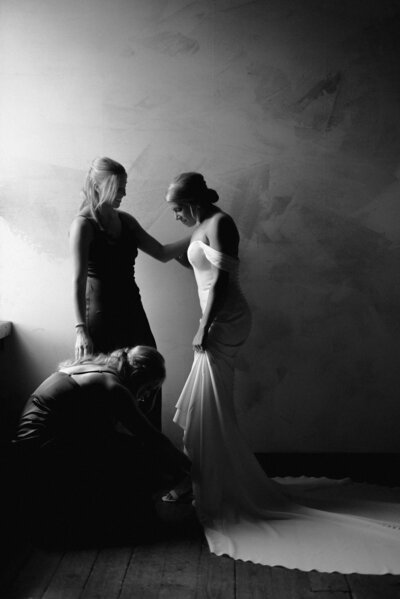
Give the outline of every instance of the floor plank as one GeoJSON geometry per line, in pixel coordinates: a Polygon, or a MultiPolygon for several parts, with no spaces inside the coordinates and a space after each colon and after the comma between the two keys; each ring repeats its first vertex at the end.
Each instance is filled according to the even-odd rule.
{"type": "Polygon", "coordinates": [[[108,547],[100,550],[97,556],[80,599],[118,599],[121,591],[127,568],[131,558],[132,552],[132,547],[108,547]]]}
{"type": "Polygon", "coordinates": [[[349,593],[349,586],[347,581],[345,575],[337,573],[329,573],[331,574],[316,572],[318,571],[311,571],[308,575],[310,586],[311,591],[316,592],[327,591],[331,592],[338,591],[349,593]]]}
{"type": "Polygon", "coordinates": [[[47,589],[43,595],[43,599],[77,599],[82,593],[89,577],[97,555],[98,549],[79,549],[77,550],[70,550],[65,553],[47,589]]]}
{"type": "Polygon", "coordinates": [[[119,599],[132,599],[137,597],[141,599],[154,599],[158,597],[161,588],[162,574],[168,546],[167,540],[160,540],[144,546],[136,546],[133,551],[123,582],[119,599]]]}
{"type": "Polygon", "coordinates": [[[162,575],[162,582],[159,597],[161,599],[188,599],[194,597],[197,589],[201,552],[201,542],[199,538],[193,538],[189,536],[185,539],[172,539],[168,544],[162,575]]]}
{"type": "Polygon", "coordinates": [[[1,584],[0,589],[9,588],[12,583],[19,578],[21,572],[30,558],[34,551],[34,548],[24,540],[25,541],[15,542],[2,546],[1,556],[0,577],[1,584]]]}
{"type": "Polygon", "coordinates": [[[352,574],[346,576],[352,595],[352,599],[400,599],[400,576],[386,575],[381,576],[352,574]]]}
{"type": "Polygon", "coordinates": [[[48,587],[54,574],[62,559],[63,555],[63,551],[48,551],[36,548],[32,553],[25,565],[21,570],[17,578],[8,590],[7,595],[10,599],[25,599],[27,596],[30,599],[40,599],[43,595],[48,587]]]}
{"type": "MultiPolygon", "coordinates": [[[[138,596],[142,599],[164,598],[187,599],[195,596],[201,549],[201,538],[202,532],[197,522],[185,507],[186,514],[183,525],[173,529],[173,534],[166,535],[164,538],[147,545],[137,545],[134,550],[123,582],[120,599],[126,599],[138,596]]],[[[175,516],[171,510],[169,520],[170,526],[175,516]]]]}
{"type": "Polygon", "coordinates": [[[192,527],[187,520],[184,529],[168,537],[132,547],[127,546],[85,550],[54,551],[28,548],[20,555],[27,561],[16,564],[21,570],[7,591],[4,582],[0,583],[0,596],[9,599],[132,599],[137,597],[143,599],[400,599],[400,576],[381,576],[324,574],[257,565],[211,554],[199,527],[192,527]]]}
{"type": "Polygon", "coordinates": [[[255,566],[247,562],[242,565],[237,561],[236,568],[236,576],[237,594],[236,599],[245,599],[254,597],[266,599],[351,599],[350,591],[337,590],[338,581],[333,578],[329,580],[331,575],[305,572],[278,567],[255,566]],[[238,570],[242,580],[239,582],[238,570]],[[248,587],[246,591],[246,582],[248,587]]]}
{"type": "Polygon", "coordinates": [[[271,575],[270,584],[266,597],[270,598],[289,599],[309,599],[310,593],[308,574],[297,570],[291,570],[281,567],[270,568],[271,575]]]}
{"type": "Polygon", "coordinates": [[[236,595],[236,599],[265,599],[272,596],[270,595],[271,587],[271,568],[249,562],[237,561],[235,563],[236,595]]]}
{"type": "Polygon", "coordinates": [[[199,564],[199,569],[197,589],[194,595],[195,599],[235,599],[235,593],[234,560],[225,556],[219,557],[210,553],[206,541],[204,540],[201,547],[201,552],[199,564]]]}

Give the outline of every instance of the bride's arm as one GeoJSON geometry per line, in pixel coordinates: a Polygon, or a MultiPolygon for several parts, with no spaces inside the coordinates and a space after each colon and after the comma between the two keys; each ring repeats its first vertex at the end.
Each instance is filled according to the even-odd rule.
{"type": "Polygon", "coordinates": [[[223,306],[225,302],[230,274],[226,271],[213,267],[214,273],[214,279],[210,287],[206,307],[201,318],[198,330],[193,340],[192,344],[195,351],[204,351],[207,346],[207,342],[208,332],[211,325],[216,316],[223,306]]]}
{"type": "Polygon", "coordinates": [[[130,229],[134,235],[138,248],[154,258],[162,262],[167,262],[175,258],[177,259],[186,252],[190,242],[190,237],[185,238],[168,244],[162,244],[153,237],[147,233],[133,217],[127,213],[123,213],[127,219],[130,229]]]}
{"type": "MultiPolygon", "coordinates": [[[[193,349],[196,351],[204,351],[206,348],[208,332],[211,325],[216,316],[223,306],[226,299],[230,273],[226,271],[213,267],[214,275],[214,279],[210,287],[206,307],[201,318],[199,328],[193,340],[193,349]]],[[[216,219],[213,219],[207,232],[209,243],[212,248],[232,257],[236,258],[238,253],[239,235],[236,226],[230,216],[221,213],[216,219]]]]}

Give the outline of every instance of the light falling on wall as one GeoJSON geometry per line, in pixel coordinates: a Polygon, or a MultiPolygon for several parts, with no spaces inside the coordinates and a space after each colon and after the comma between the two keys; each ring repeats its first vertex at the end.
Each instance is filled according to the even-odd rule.
{"type": "MultiPolygon", "coordinates": [[[[125,164],[130,176],[124,205],[152,235],[168,242],[187,233],[173,219],[163,200],[170,178],[185,170],[199,170],[220,194],[220,206],[233,215],[241,231],[242,281],[253,311],[254,329],[239,363],[237,407],[244,432],[257,451],[398,451],[398,334],[399,182],[400,116],[398,110],[399,13],[392,2],[262,0],[248,3],[234,0],[147,0],[123,1],[2,0],[0,11],[1,62],[0,149],[1,319],[13,320],[19,345],[9,360],[20,373],[28,368],[30,375],[14,389],[11,373],[4,378],[9,399],[21,403],[33,385],[49,374],[56,362],[72,354],[74,339],[67,229],[79,205],[79,189],[92,158],[106,154],[125,164]]],[[[192,276],[176,264],[163,265],[140,255],[136,272],[152,328],[169,367],[164,393],[164,429],[178,444],[181,432],[171,423],[174,405],[191,364],[191,341],[200,315],[192,276]]]]}

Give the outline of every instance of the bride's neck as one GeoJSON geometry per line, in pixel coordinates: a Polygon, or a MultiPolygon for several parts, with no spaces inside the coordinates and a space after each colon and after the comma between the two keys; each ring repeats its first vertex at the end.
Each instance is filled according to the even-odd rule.
{"type": "Polygon", "coordinates": [[[201,206],[198,208],[197,221],[200,225],[203,221],[209,218],[217,212],[219,211],[219,209],[213,205],[211,204],[203,207],[201,206]]]}

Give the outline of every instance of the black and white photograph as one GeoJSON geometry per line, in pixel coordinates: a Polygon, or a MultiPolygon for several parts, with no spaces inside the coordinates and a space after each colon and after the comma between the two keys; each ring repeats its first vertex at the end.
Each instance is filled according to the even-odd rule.
{"type": "Polygon", "coordinates": [[[12,599],[400,599],[400,0],[0,0],[0,483],[0,598],[12,599]]]}

